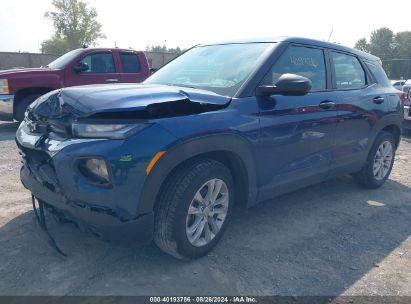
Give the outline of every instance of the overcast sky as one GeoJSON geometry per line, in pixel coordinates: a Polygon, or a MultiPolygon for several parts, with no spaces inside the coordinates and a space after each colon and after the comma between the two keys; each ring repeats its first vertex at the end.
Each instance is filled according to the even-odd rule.
{"type": "MultiPolygon", "coordinates": [[[[87,0],[89,4],[98,10],[98,19],[107,38],[97,44],[103,47],[113,47],[116,40],[118,47],[144,49],[146,45],[162,45],[166,43],[167,47],[178,47],[187,48],[202,42],[245,37],[296,36],[327,40],[333,29],[330,41],[352,47],[359,38],[368,37],[372,30],[385,26],[396,32],[411,30],[410,20],[400,7],[392,2],[384,2],[365,0],[324,1],[320,0],[285,0],[279,1],[271,0],[239,0],[235,1],[213,0],[148,0],[144,1],[122,0],[111,1],[101,0],[87,0]]],[[[51,0],[0,0],[0,51],[38,52],[41,42],[51,36],[54,30],[51,21],[44,19],[45,11],[52,9],[51,0]]]]}

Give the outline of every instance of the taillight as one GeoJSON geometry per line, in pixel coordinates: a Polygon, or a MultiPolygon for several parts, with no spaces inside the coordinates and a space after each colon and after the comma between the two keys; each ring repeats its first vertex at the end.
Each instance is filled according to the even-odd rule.
{"type": "Polygon", "coordinates": [[[400,98],[400,99],[403,105],[406,101],[407,99],[406,93],[401,91],[398,91],[397,93],[400,98]]]}

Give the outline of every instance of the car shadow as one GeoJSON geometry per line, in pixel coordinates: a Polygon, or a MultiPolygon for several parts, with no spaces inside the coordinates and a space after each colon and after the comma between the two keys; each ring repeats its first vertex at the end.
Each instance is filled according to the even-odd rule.
{"type": "Polygon", "coordinates": [[[372,270],[411,235],[411,188],[390,179],[382,188],[375,190],[365,190],[357,187],[349,177],[343,177],[287,194],[249,209],[236,208],[224,237],[216,248],[207,256],[194,261],[179,261],[163,253],[152,244],[142,246],[137,244],[121,245],[104,242],[80,231],[71,224],[60,225],[48,219],[50,230],[61,248],[69,255],[65,259],[51,250],[31,211],[19,215],[0,228],[0,295],[197,295],[317,295],[338,296],[372,270]]]}
{"type": "Polygon", "coordinates": [[[8,140],[12,140],[15,138],[15,134],[18,128],[19,124],[19,122],[2,122],[4,123],[0,123],[0,141],[8,140]]]}

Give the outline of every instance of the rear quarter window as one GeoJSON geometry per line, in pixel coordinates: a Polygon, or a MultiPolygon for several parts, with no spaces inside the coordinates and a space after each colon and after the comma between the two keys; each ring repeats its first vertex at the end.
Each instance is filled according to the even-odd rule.
{"type": "Polygon", "coordinates": [[[381,85],[387,86],[391,86],[391,84],[387,76],[386,75],[384,70],[380,63],[372,61],[366,60],[364,60],[364,62],[367,67],[370,71],[377,82],[378,83],[381,85]]]}

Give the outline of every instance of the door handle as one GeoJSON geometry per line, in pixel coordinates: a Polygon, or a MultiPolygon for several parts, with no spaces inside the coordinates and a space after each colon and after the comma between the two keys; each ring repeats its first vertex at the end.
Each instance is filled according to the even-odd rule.
{"type": "Polygon", "coordinates": [[[110,78],[112,79],[107,79],[104,81],[109,82],[118,82],[119,80],[115,78],[110,78]]]}
{"type": "Polygon", "coordinates": [[[373,102],[376,104],[382,104],[384,102],[384,98],[380,96],[375,97],[373,98],[373,102]]]}
{"type": "Polygon", "coordinates": [[[335,105],[335,103],[331,101],[329,101],[325,100],[327,101],[322,101],[319,105],[320,108],[325,109],[329,109],[334,107],[335,105]]]}

